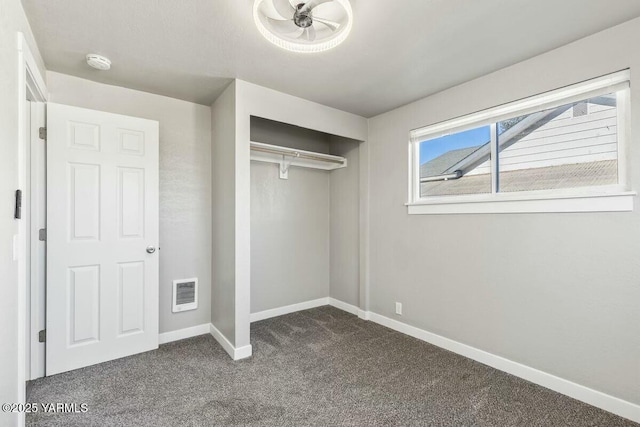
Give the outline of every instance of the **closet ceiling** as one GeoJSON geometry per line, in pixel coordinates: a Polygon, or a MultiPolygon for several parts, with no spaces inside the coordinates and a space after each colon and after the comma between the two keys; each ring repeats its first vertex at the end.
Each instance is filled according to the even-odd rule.
{"type": "Polygon", "coordinates": [[[255,27],[252,14],[253,0],[22,0],[48,69],[92,80],[141,90],[210,105],[234,77],[367,117],[375,115],[552,49],[640,15],[640,0],[629,0],[353,0],[354,26],[350,37],[336,49],[318,54],[296,54],[279,49],[263,38],[255,27]],[[88,68],[83,57],[90,52],[103,54],[113,61],[112,71],[102,72],[88,68]]]}

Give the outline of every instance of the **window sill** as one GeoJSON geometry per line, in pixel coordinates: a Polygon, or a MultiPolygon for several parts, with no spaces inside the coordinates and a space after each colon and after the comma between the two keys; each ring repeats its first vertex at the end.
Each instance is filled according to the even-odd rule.
{"type": "Polygon", "coordinates": [[[406,204],[409,215],[424,214],[475,214],[498,213],[559,213],[582,212],[624,212],[633,211],[634,199],[637,193],[632,191],[618,191],[614,192],[575,194],[540,193],[536,194],[509,194],[505,193],[492,195],[436,197],[406,204]]]}

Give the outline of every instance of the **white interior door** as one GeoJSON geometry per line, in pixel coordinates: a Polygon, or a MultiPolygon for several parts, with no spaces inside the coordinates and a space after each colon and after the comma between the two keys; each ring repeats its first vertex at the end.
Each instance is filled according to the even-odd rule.
{"type": "Polygon", "coordinates": [[[157,248],[159,239],[158,222],[158,122],[62,105],[49,103],[47,109],[47,311],[46,374],[50,375],[158,348],[158,282],[159,268],[157,248]]]}

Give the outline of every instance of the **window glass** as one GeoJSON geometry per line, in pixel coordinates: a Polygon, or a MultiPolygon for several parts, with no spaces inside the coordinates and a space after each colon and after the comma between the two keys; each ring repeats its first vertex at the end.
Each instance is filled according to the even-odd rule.
{"type": "Polygon", "coordinates": [[[421,142],[419,146],[420,166],[420,197],[435,196],[491,193],[491,169],[489,161],[491,152],[491,127],[487,125],[421,142]]]}
{"type": "Polygon", "coordinates": [[[498,161],[498,192],[510,192],[587,187],[616,184],[618,180],[617,149],[617,109],[616,94],[609,94],[503,121],[497,123],[498,161]]]}

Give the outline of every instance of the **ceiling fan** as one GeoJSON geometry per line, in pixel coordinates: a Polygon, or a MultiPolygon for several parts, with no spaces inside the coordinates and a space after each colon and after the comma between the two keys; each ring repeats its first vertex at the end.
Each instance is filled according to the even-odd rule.
{"type": "Polygon", "coordinates": [[[332,48],[343,42],[350,32],[352,23],[352,10],[349,0],[256,0],[254,7],[254,19],[259,30],[269,41],[283,48],[298,52],[318,52],[332,48]]]}

